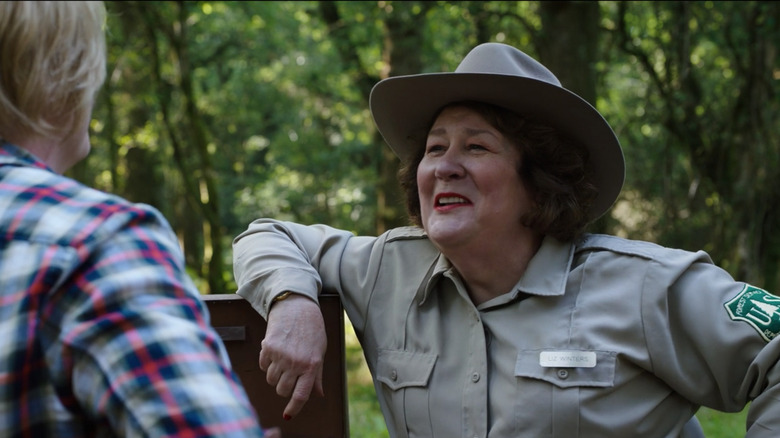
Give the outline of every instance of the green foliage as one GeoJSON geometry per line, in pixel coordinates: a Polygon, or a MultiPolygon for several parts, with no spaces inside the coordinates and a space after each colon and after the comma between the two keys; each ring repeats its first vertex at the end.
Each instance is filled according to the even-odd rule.
{"type": "Polygon", "coordinates": [[[348,389],[349,419],[350,436],[370,438],[385,438],[389,436],[385,422],[380,410],[375,390],[361,349],[352,326],[345,318],[345,346],[348,389]]]}
{"type": "Polygon", "coordinates": [[[777,93],[778,83],[774,71],[776,42],[780,40],[777,28],[767,26],[778,19],[778,9],[762,2],[693,2],[689,3],[639,2],[604,2],[603,26],[607,31],[604,61],[599,66],[603,83],[598,106],[619,133],[627,160],[627,182],[621,202],[614,211],[620,222],[615,231],[631,237],[650,239],[665,245],[710,252],[714,260],[737,277],[771,287],[776,286],[778,259],[771,231],[780,225],[777,215],[769,212],[779,201],[775,188],[780,182],[778,168],[780,157],[777,134],[780,107],[776,99],[766,100],[777,93]]]}
{"type": "Polygon", "coordinates": [[[701,408],[697,414],[697,417],[701,423],[704,434],[707,438],[730,438],[744,436],[746,431],[746,423],[747,411],[746,409],[738,413],[725,413],[706,408],[701,408]]]}
{"type": "MultiPolygon", "coordinates": [[[[377,217],[401,213],[405,209],[379,203],[393,175],[381,173],[383,143],[376,135],[367,107],[368,90],[377,81],[392,71],[434,72],[452,70],[472,45],[488,40],[512,43],[538,57],[545,32],[562,32],[566,29],[543,29],[538,2],[109,2],[109,78],[95,109],[93,154],[73,173],[88,184],[158,206],[179,232],[194,273],[205,276],[214,239],[228,242],[256,217],[269,216],[309,223],[321,222],[367,234],[376,232],[377,217]],[[409,67],[389,65],[391,49],[404,47],[404,41],[422,41],[393,58],[409,67]],[[197,150],[198,132],[202,132],[205,150],[197,150]],[[131,168],[128,153],[141,150],[131,168]],[[206,213],[210,203],[218,210],[214,218],[206,213]],[[214,230],[224,238],[207,237],[206,230],[214,230]],[[140,177],[143,165],[156,170],[140,177]],[[403,22],[422,25],[403,30],[403,22]]],[[[778,37],[778,6],[763,2],[601,2],[601,55],[591,61],[596,70],[595,103],[619,134],[627,161],[627,183],[604,231],[688,249],[705,249],[732,274],[771,287],[776,284],[780,245],[772,242],[780,219],[772,213],[780,198],[774,189],[780,182],[778,112],[775,48],[778,37]]],[[[221,245],[229,261],[229,246],[221,245]]]]}

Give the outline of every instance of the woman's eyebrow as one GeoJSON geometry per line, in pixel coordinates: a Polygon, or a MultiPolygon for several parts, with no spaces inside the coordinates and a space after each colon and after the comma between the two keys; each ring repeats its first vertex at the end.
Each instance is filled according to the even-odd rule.
{"type": "MultiPolygon", "coordinates": [[[[464,129],[468,135],[472,135],[487,134],[496,137],[495,133],[491,130],[472,128],[464,128],[464,129]]],[[[443,135],[447,133],[446,129],[442,128],[435,128],[429,131],[428,135],[443,135]]]]}

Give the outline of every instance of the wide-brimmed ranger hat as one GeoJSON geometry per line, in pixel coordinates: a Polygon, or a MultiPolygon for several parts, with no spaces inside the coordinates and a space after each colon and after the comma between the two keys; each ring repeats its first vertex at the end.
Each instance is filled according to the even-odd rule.
{"type": "Polygon", "coordinates": [[[435,116],[442,107],[450,103],[465,101],[476,101],[497,105],[555,129],[567,137],[584,145],[587,149],[594,183],[598,190],[598,195],[588,215],[592,220],[601,216],[611,207],[619,194],[625,178],[625,162],[619,142],[611,127],[597,110],[585,100],[562,86],[554,74],[537,61],[514,47],[498,43],[486,43],[473,48],[462,61],[454,72],[430,73],[391,77],[378,82],[371,91],[369,106],[377,128],[394,153],[405,163],[413,159],[418,148],[422,148],[435,116]]]}

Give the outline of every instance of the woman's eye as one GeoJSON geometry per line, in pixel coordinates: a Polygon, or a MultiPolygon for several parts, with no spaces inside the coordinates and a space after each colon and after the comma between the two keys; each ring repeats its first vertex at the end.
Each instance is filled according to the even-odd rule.
{"type": "Polygon", "coordinates": [[[487,148],[479,144],[469,144],[468,147],[469,150],[487,150],[487,148]]]}
{"type": "Polygon", "coordinates": [[[433,145],[428,145],[426,148],[426,153],[433,153],[445,150],[444,146],[437,144],[431,144],[433,145]]]}

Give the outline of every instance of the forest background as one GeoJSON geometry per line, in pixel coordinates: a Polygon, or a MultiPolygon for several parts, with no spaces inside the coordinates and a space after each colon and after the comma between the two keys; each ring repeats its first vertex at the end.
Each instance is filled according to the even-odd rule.
{"type": "MultiPolygon", "coordinates": [[[[777,2],[555,1],[447,1],[150,2],[108,1],[109,74],[91,120],[93,150],[88,159],[67,173],[88,185],[160,208],[179,236],[189,271],[203,294],[235,292],[230,241],[258,216],[309,223],[326,223],[362,234],[376,234],[407,222],[395,176],[398,163],[375,129],[368,110],[368,95],[374,83],[389,76],[453,70],[471,47],[488,40],[511,44],[534,56],[556,73],[563,85],[597,106],[620,138],[627,163],[626,182],[617,204],[589,229],[691,250],[707,250],[715,262],[738,278],[777,292],[780,278],[780,73],[780,7],[777,2]]],[[[350,413],[353,436],[387,436],[373,400],[373,387],[351,374],[350,413]]],[[[744,435],[744,417],[737,419],[736,434],[726,431],[716,414],[715,426],[705,424],[709,437],[744,435]]],[[[354,348],[348,360],[359,361],[359,347],[354,348]]]]}

